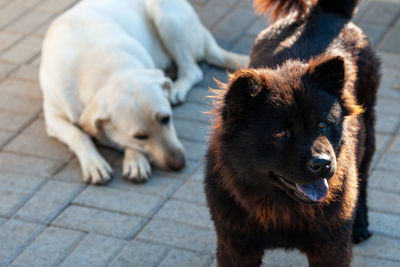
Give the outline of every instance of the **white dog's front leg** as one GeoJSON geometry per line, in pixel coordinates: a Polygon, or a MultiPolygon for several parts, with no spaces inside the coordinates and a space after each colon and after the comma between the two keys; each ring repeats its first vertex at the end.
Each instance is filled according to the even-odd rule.
{"type": "Polygon", "coordinates": [[[87,183],[98,184],[103,184],[108,182],[112,177],[113,170],[110,166],[97,150],[89,136],[63,117],[57,116],[50,114],[45,114],[47,131],[48,135],[56,138],[68,145],[68,146],[77,156],[81,166],[83,177],[83,181],[87,183]]]}
{"type": "Polygon", "coordinates": [[[145,155],[141,152],[130,148],[125,149],[125,154],[123,162],[123,174],[124,178],[132,182],[141,183],[149,179],[151,175],[151,166],[148,160],[145,155]]]}

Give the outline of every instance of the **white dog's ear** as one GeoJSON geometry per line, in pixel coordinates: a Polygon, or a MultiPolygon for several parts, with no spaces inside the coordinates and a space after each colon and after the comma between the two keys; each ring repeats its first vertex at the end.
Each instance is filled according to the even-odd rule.
{"type": "Polygon", "coordinates": [[[173,85],[173,83],[171,79],[167,77],[163,77],[164,79],[161,85],[161,87],[162,87],[167,98],[170,98],[172,93],[173,85]]]}
{"type": "Polygon", "coordinates": [[[98,134],[102,123],[108,120],[109,118],[107,111],[107,107],[106,103],[101,103],[96,95],[89,103],[85,108],[82,113],[79,120],[79,124],[82,129],[92,137],[96,136],[98,134]]]}

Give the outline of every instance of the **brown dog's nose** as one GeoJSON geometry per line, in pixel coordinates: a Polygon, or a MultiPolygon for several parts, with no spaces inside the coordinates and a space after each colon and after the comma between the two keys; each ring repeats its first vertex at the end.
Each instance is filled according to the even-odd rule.
{"type": "Polygon", "coordinates": [[[168,167],[173,170],[176,171],[180,170],[181,169],[185,166],[186,162],[186,160],[184,154],[183,155],[182,153],[177,156],[171,158],[168,163],[168,167]]]}
{"type": "Polygon", "coordinates": [[[329,174],[331,170],[331,161],[330,157],[326,154],[322,154],[312,158],[308,161],[307,166],[308,170],[313,174],[320,177],[323,177],[329,174]]]}

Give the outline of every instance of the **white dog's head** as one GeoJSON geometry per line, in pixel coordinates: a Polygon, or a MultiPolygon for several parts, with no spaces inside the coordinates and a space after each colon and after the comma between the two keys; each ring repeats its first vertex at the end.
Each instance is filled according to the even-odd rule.
{"type": "Polygon", "coordinates": [[[115,74],[90,102],[84,110],[80,118],[79,124],[86,133],[101,140],[105,139],[116,147],[123,148],[132,148],[141,151],[145,154],[160,167],[166,169],[178,170],[184,167],[185,163],[185,156],[183,147],[178,138],[172,120],[172,111],[168,98],[173,82],[160,71],[156,70],[144,70],[139,72],[123,72],[115,74]]]}

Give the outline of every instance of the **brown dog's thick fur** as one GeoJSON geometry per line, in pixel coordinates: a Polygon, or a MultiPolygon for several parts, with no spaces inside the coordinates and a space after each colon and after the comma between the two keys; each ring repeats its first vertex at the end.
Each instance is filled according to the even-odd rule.
{"type": "Polygon", "coordinates": [[[362,31],[349,21],[357,4],[357,0],[321,0],[317,1],[297,0],[257,0],[256,5],[264,12],[275,7],[274,19],[288,14],[293,10],[297,11],[296,16],[281,18],[258,36],[252,51],[250,66],[231,75],[228,84],[224,84],[217,103],[215,129],[209,144],[205,182],[207,199],[218,237],[217,258],[218,266],[260,266],[265,249],[277,248],[298,249],[307,255],[310,266],[350,266],[352,241],[359,242],[369,237],[366,202],[366,189],[369,166],[375,149],[374,129],[376,92],[379,81],[379,62],[362,31]],[[322,154],[327,162],[315,171],[309,163],[321,159],[322,154]],[[324,195],[322,181],[327,181],[328,192],[324,195]]]}

